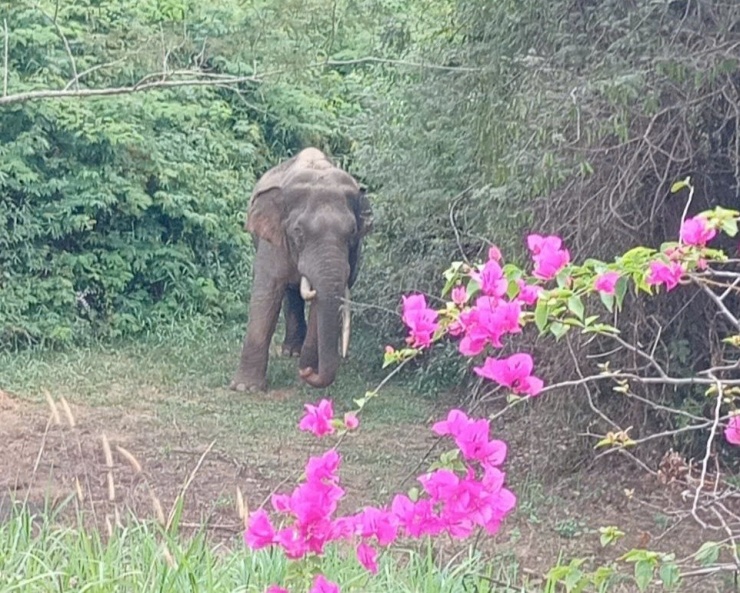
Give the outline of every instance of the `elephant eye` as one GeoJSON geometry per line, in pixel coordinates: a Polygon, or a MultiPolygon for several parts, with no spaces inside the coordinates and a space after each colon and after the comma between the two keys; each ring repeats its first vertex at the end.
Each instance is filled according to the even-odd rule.
{"type": "Polygon", "coordinates": [[[301,226],[297,225],[294,225],[291,231],[290,236],[294,244],[299,247],[302,246],[304,239],[304,232],[301,226]]]}

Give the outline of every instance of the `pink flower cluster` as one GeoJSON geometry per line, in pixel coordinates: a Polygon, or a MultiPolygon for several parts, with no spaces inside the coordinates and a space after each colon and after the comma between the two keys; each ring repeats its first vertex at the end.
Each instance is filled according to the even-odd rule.
{"type": "Polygon", "coordinates": [[[533,258],[535,265],[533,272],[534,276],[543,280],[549,280],[555,278],[560,271],[570,262],[570,255],[567,249],[562,249],[562,240],[556,236],[548,236],[544,237],[536,234],[530,234],[527,239],[527,244],[533,258]]]}
{"type": "MultiPolygon", "coordinates": [[[[663,255],[667,257],[668,262],[658,260],[650,262],[648,275],[646,281],[648,285],[665,285],[667,291],[673,290],[679,283],[686,270],[685,266],[681,261],[688,252],[690,247],[704,248],[708,242],[716,236],[717,230],[710,225],[708,220],[702,216],[685,219],[680,230],[680,240],[683,245],[666,249],[663,255]]],[[[697,266],[702,270],[706,265],[705,260],[699,259],[697,266]]]]}
{"type": "MultiPolygon", "coordinates": [[[[277,513],[291,517],[287,525],[276,528],[264,508],[250,514],[244,536],[247,546],[255,550],[275,545],[290,559],[300,559],[310,554],[321,555],[328,543],[342,541],[356,543],[356,552],[359,563],[374,575],[378,572],[378,548],[389,546],[402,536],[414,538],[447,534],[455,538],[467,538],[478,526],[490,534],[496,533],[503,520],[515,507],[516,497],[504,487],[505,473],[499,468],[505,460],[507,450],[505,442],[489,439],[490,425],[487,419],[474,420],[460,410],[451,410],[446,420],[436,423],[432,429],[436,434],[452,436],[466,461],[463,476],[449,469],[438,469],[418,478],[426,495],[414,500],[401,494],[395,496],[389,508],[366,507],[354,515],[335,517],[338,505],[345,493],[339,484],[340,456],[334,449],[327,451],[322,457],[310,457],[305,469],[306,480],[290,494],[274,494],[271,505],[277,513]]],[[[339,593],[339,587],[318,574],[310,593],[339,593]]],[[[266,593],[286,593],[285,589],[272,585],[266,593]]],[[[313,434],[324,434],[318,426],[313,434]]]]}
{"type": "Polygon", "coordinates": [[[408,340],[409,344],[413,347],[426,347],[430,345],[433,336],[439,327],[438,320],[438,313],[427,306],[426,300],[423,295],[418,294],[403,297],[403,313],[402,318],[404,323],[409,327],[411,335],[408,340]]]}
{"type": "Polygon", "coordinates": [[[682,243],[694,246],[702,247],[717,235],[717,230],[709,226],[708,220],[700,215],[695,217],[686,219],[683,223],[680,230],[680,239],[682,243]]]}
{"type": "MultiPolygon", "coordinates": [[[[305,414],[300,421],[298,426],[300,430],[311,432],[318,437],[335,433],[333,405],[331,401],[326,399],[322,399],[317,406],[310,404],[305,404],[305,414]]],[[[349,412],[344,415],[344,427],[348,430],[355,430],[359,425],[359,420],[354,413],[349,412]]]]}
{"type": "MultiPolygon", "coordinates": [[[[450,336],[460,337],[459,350],[462,355],[471,357],[482,353],[487,347],[502,348],[505,335],[521,333],[521,317],[524,308],[535,304],[544,290],[542,286],[517,280],[518,294],[512,299],[507,298],[509,283],[502,268],[500,251],[494,245],[489,251],[489,260],[478,269],[470,270],[469,277],[477,283],[481,294],[470,307],[470,293],[460,284],[452,289],[451,298],[458,312],[455,319],[445,329],[450,336]]],[[[530,355],[520,354],[504,360],[487,358],[483,366],[474,370],[480,375],[510,388],[517,394],[535,396],[541,391],[544,382],[531,375],[533,364],[530,355]]],[[[414,347],[429,347],[433,336],[440,328],[439,313],[429,308],[423,295],[403,297],[403,320],[409,330],[408,343],[414,347]]],[[[535,264],[535,275],[539,275],[540,279],[554,277],[569,261],[569,255],[558,238],[529,235],[528,240],[535,264]]]]}

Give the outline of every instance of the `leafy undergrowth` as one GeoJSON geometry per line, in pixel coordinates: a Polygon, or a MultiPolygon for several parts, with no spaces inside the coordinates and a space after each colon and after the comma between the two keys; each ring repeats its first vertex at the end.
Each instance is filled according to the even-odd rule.
{"type": "MultiPolygon", "coordinates": [[[[353,407],[352,401],[377,385],[382,352],[362,358],[355,352],[340,371],[340,378],[327,394],[298,385],[295,359],[271,358],[269,394],[237,394],[224,389],[238,356],[243,327],[215,328],[194,321],[136,342],[51,353],[34,351],[0,355],[0,519],[0,591],[77,591],[84,582],[90,591],[137,590],[180,591],[260,591],[285,568],[277,555],[248,553],[241,538],[244,513],[266,503],[274,490],[289,491],[300,476],[307,456],[331,446],[295,429],[305,402],[331,396],[338,415],[353,407]],[[40,516],[32,525],[27,514],[10,512],[10,499],[27,501],[27,511],[40,516]]],[[[680,492],[609,456],[575,468],[566,440],[539,404],[492,422],[494,434],[510,443],[506,470],[510,486],[519,498],[518,509],[494,540],[477,540],[476,553],[447,541],[435,553],[435,565],[428,550],[405,551],[385,560],[380,578],[360,583],[365,575],[353,558],[331,557],[327,575],[366,591],[542,591],[544,573],[557,562],[585,556],[592,567],[618,557],[621,551],[642,547],[688,555],[709,537],[681,513],[680,492]],[[627,534],[618,550],[601,548],[598,527],[615,524],[627,534]]],[[[343,442],[341,474],[347,494],[345,512],[367,503],[389,501],[394,493],[410,488],[435,440],[428,427],[456,403],[450,395],[421,396],[393,382],[363,410],[361,430],[343,442]]],[[[695,591],[722,590],[723,583],[705,579],[695,591]]]]}

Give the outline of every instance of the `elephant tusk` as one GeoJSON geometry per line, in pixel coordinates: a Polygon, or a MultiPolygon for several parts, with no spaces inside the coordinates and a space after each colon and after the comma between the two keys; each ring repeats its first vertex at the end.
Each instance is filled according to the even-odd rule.
{"type": "Polygon", "coordinates": [[[342,324],[341,349],[341,354],[342,358],[347,358],[350,336],[351,319],[350,318],[350,293],[349,288],[345,288],[345,304],[344,302],[341,308],[342,324]]]}
{"type": "Polygon", "coordinates": [[[301,296],[305,301],[309,301],[316,297],[316,291],[312,289],[310,283],[306,277],[302,275],[300,286],[300,292],[301,296]]]}

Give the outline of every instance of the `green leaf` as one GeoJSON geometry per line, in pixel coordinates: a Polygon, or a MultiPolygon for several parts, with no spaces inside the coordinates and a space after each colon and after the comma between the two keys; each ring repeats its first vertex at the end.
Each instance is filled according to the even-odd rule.
{"type": "Polygon", "coordinates": [[[568,299],[567,304],[568,308],[578,319],[583,320],[584,312],[584,307],[580,297],[577,295],[573,295],[568,299]]]}
{"type": "Polygon", "coordinates": [[[629,284],[629,281],[627,277],[622,276],[618,280],[615,286],[615,291],[614,295],[616,300],[617,309],[621,311],[624,299],[626,295],[629,284]]]}
{"type": "Polygon", "coordinates": [[[535,323],[541,334],[543,333],[545,328],[547,324],[548,310],[548,306],[546,300],[541,298],[537,302],[535,310],[535,323]]]}
{"type": "Polygon", "coordinates": [[[564,584],[567,592],[572,592],[575,588],[581,581],[583,577],[583,572],[577,568],[572,567],[564,580],[564,584]]]}
{"type": "Polygon", "coordinates": [[[704,567],[709,566],[717,562],[722,545],[720,543],[712,541],[708,541],[703,543],[695,555],[697,562],[704,567]]]}
{"type": "Polygon", "coordinates": [[[678,567],[673,563],[666,563],[661,566],[659,570],[659,576],[663,584],[666,589],[671,589],[678,585],[680,580],[680,573],[678,567]]]}
{"type": "Polygon", "coordinates": [[[571,326],[556,321],[551,324],[549,328],[550,331],[556,339],[556,342],[565,335],[569,330],[571,326]]]}
{"type": "Polygon", "coordinates": [[[635,565],[634,574],[636,583],[639,589],[644,592],[647,588],[652,580],[654,571],[653,564],[647,560],[638,560],[635,565]]]}
{"type": "Polygon", "coordinates": [[[590,325],[600,317],[597,315],[593,315],[585,318],[584,323],[585,327],[590,325]]]}
{"type": "Polygon", "coordinates": [[[728,236],[733,237],[738,234],[738,224],[736,219],[732,218],[733,219],[724,219],[721,224],[721,230],[727,234],[728,236]]]}
{"type": "Polygon", "coordinates": [[[625,535],[625,533],[614,526],[607,526],[599,529],[600,535],[600,542],[602,546],[606,546],[614,543],[625,535]]]}
{"type": "Polygon", "coordinates": [[[671,193],[676,193],[680,191],[685,188],[690,187],[690,177],[687,176],[685,179],[673,183],[670,189],[671,193]]]}
{"type": "Polygon", "coordinates": [[[599,297],[601,301],[610,313],[614,311],[613,310],[615,299],[615,295],[602,292],[599,292],[599,297]]]}

